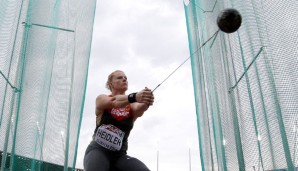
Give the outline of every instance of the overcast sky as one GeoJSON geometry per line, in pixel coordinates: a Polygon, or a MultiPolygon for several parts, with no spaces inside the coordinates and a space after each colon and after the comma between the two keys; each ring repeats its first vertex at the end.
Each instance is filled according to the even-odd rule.
{"type": "MultiPolygon", "coordinates": [[[[95,98],[100,94],[107,94],[111,93],[105,87],[105,83],[109,74],[115,70],[123,70],[128,77],[129,87],[127,94],[133,92],[140,91],[146,86],[153,89],[178,67],[183,61],[189,57],[188,41],[183,0],[98,0],[96,10],[91,51],[87,89],[79,142],[76,168],[83,168],[83,159],[85,150],[89,143],[95,127],[95,98]]],[[[180,68],[154,92],[155,98],[154,105],[140,118],[136,122],[128,140],[129,144],[128,155],[138,158],[142,161],[153,171],[157,171],[157,152],[159,152],[159,171],[187,171],[191,165],[191,170],[196,171],[201,171],[200,163],[199,148],[193,86],[190,60],[189,60],[180,68]],[[189,148],[191,156],[191,164],[189,162],[189,148]]]]}

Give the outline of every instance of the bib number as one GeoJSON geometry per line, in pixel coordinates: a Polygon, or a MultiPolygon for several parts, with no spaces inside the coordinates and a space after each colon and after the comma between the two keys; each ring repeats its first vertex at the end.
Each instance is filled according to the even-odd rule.
{"type": "Polygon", "coordinates": [[[105,148],[114,151],[118,151],[121,149],[123,141],[123,136],[124,138],[125,133],[118,128],[112,125],[101,125],[97,130],[95,137],[95,141],[100,145],[105,148]]]}

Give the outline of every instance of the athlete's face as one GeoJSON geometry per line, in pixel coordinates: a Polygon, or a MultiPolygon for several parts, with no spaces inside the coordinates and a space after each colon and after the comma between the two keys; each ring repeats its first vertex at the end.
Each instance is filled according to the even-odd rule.
{"type": "Polygon", "coordinates": [[[127,78],[124,72],[120,71],[116,71],[118,72],[115,72],[113,77],[112,78],[111,82],[110,83],[110,87],[111,85],[112,89],[116,90],[125,91],[128,89],[128,83],[127,78]]]}

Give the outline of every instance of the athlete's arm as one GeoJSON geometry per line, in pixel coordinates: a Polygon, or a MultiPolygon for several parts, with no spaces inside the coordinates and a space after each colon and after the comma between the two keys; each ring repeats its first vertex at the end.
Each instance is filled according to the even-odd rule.
{"type": "Polygon", "coordinates": [[[96,107],[98,110],[102,110],[112,108],[124,107],[125,106],[128,104],[129,104],[128,97],[127,95],[117,95],[112,97],[105,95],[101,94],[103,95],[99,95],[96,99],[96,107]]]}
{"type": "Polygon", "coordinates": [[[137,103],[134,103],[130,106],[132,106],[132,111],[134,119],[135,120],[139,117],[141,117],[145,111],[149,108],[149,106],[153,104],[154,100],[154,96],[151,90],[146,87],[145,89],[140,92],[144,92],[142,94],[138,94],[138,92],[136,96],[137,103]],[[140,99],[142,98],[142,100],[139,100],[139,97],[140,99]],[[143,96],[141,97],[139,96],[143,96]]]}
{"type": "Polygon", "coordinates": [[[149,105],[142,103],[135,103],[131,105],[132,107],[132,113],[135,121],[139,116],[140,118],[149,107],[149,105]]]}
{"type": "MultiPolygon", "coordinates": [[[[100,110],[108,109],[113,108],[123,107],[129,104],[130,103],[128,100],[128,95],[117,95],[110,97],[112,96],[102,95],[104,94],[100,95],[96,98],[96,108],[100,110]]],[[[136,93],[136,102],[141,103],[147,104],[148,105],[152,105],[154,97],[150,89],[146,88],[145,89],[141,91],[136,93]]],[[[146,109],[142,106],[144,105],[134,105],[137,111],[139,110],[143,110],[146,109]]]]}
{"type": "MultiPolygon", "coordinates": [[[[104,110],[107,109],[114,108],[123,107],[129,104],[130,103],[128,100],[128,95],[116,95],[112,97],[111,96],[103,95],[104,94],[100,95],[96,98],[96,113],[97,115],[101,115],[104,110]]],[[[132,103],[131,108],[132,106],[132,112],[135,119],[138,117],[142,116],[145,111],[149,108],[149,106],[153,104],[154,98],[154,97],[150,89],[146,88],[141,91],[136,93],[136,101],[138,102],[132,103]]]]}

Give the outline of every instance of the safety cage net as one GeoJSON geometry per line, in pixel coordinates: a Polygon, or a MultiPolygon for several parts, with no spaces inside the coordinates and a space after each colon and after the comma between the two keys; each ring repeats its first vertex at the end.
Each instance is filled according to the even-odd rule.
{"type": "Polygon", "coordinates": [[[221,0],[190,0],[185,2],[185,8],[194,85],[196,103],[202,170],[221,170],[225,171],[240,170],[249,170],[253,171],[260,170],[298,170],[298,70],[298,0],[221,0]],[[218,29],[217,18],[221,11],[228,8],[236,9],[242,16],[241,27],[235,32],[229,34],[218,29]],[[211,40],[201,47],[209,38],[211,40]]]}
{"type": "Polygon", "coordinates": [[[20,171],[25,170],[74,170],[76,161],[78,140],[84,102],[93,24],[96,0],[74,0],[70,1],[54,0],[0,0],[0,7],[0,149],[1,153],[0,160],[1,171],[8,170],[20,171]]]}

